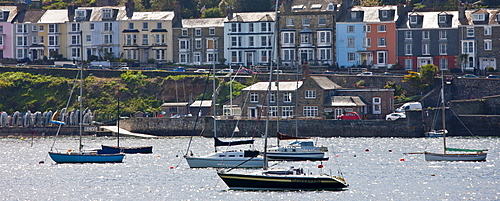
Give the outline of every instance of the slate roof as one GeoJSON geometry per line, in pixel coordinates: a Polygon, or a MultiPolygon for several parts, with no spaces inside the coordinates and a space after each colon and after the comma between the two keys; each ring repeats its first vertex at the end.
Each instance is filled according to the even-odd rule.
{"type": "Polygon", "coordinates": [[[200,18],[198,19],[182,19],[182,27],[185,28],[193,28],[212,27],[224,27],[224,22],[225,18],[200,18]]]}
{"type": "MultiPolygon", "coordinates": [[[[465,14],[469,25],[474,25],[474,21],[472,19],[472,15],[478,13],[488,13],[489,15],[489,20],[487,24],[492,25],[496,25],[500,24],[497,20],[497,14],[500,14],[500,9],[479,9],[475,10],[467,10],[465,14]]],[[[482,24],[484,24],[483,22],[482,24]]]]}
{"type": "Polygon", "coordinates": [[[233,18],[232,20],[228,20],[228,18],[226,17],[224,22],[232,22],[236,21],[241,22],[250,22],[269,21],[274,21],[275,17],[275,12],[247,12],[243,13],[233,13],[233,18]]]}
{"type": "Polygon", "coordinates": [[[211,107],[212,105],[212,100],[206,100],[200,101],[202,100],[196,100],[196,101],[192,103],[189,107],[211,107]]]}
{"type": "MultiPolygon", "coordinates": [[[[458,11],[445,11],[441,12],[415,12],[409,13],[408,17],[409,16],[414,15],[418,15],[423,16],[423,18],[422,29],[426,29],[439,28],[438,17],[438,15],[449,14],[449,15],[453,15],[451,28],[457,28],[460,24],[458,16],[458,11]]],[[[411,21],[407,20],[406,25],[406,27],[410,27],[410,22],[411,21]]]]}
{"type": "Polygon", "coordinates": [[[311,76],[310,78],[316,82],[319,86],[320,87],[324,90],[330,90],[342,88],[341,86],[335,83],[328,78],[329,77],[323,76],[311,76]]]}
{"type": "Polygon", "coordinates": [[[46,12],[46,10],[42,9],[29,9],[27,10],[22,12],[18,12],[17,15],[13,16],[12,17],[13,12],[11,12],[9,16],[10,20],[7,21],[13,20],[12,21],[12,23],[38,23],[41,18],[46,12]]]}
{"type": "Polygon", "coordinates": [[[393,5],[390,5],[386,6],[376,6],[372,7],[356,6],[350,9],[352,11],[364,11],[363,23],[364,22],[382,22],[379,17],[379,10],[394,10],[396,11],[393,22],[396,22],[398,18],[397,8],[398,7],[393,5]]]}
{"type": "MultiPolygon", "coordinates": [[[[295,82],[297,81],[280,81],[279,84],[279,91],[294,91],[302,86],[303,82],[301,81],[295,82]]],[[[267,91],[269,83],[270,82],[258,82],[241,90],[246,91],[267,91]]],[[[277,91],[277,88],[275,84],[273,83],[272,82],[271,91],[277,91]]]]}
{"type": "Polygon", "coordinates": [[[341,2],[341,0],[292,0],[291,6],[292,6],[291,12],[315,12],[313,11],[322,12],[327,11],[327,7],[329,3],[333,3],[335,5],[339,5],[341,2]],[[298,6],[302,6],[301,9],[293,9],[294,7],[297,8],[298,6]]]}
{"type": "Polygon", "coordinates": [[[80,7],[76,8],[79,9],[92,10],[91,17],[90,15],[89,21],[103,21],[102,18],[102,10],[105,9],[116,9],[118,10],[118,14],[116,18],[117,20],[120,19],[124,19],[122,18],[126,17],[126,13],[125,6],[104,6],[102,7],[80,7]]]}
{"type": "Polygon", "coordinates": [[[0,6],[0,10],[3,11],[10,11],[8,16],[6,22],[11,22],[13,20],[17,13],[17,7],[15,6],[0,6]]]}
{"type": "Polygon", "coordinates": [[[133,18],[129,19],[126,15],[122,17],[124,18],[120,18],[120,20],[138,20],[138,21],[145,20],[173,20],[174,16],[175,16],[173,11],[156,11],[154,12],[134,12],[132,17],[133,18]]]}
{"type": "Polygon", "coordinates": [[[38,22],[39,23],[45,23],[49,24],[54,23],[64,23],[68,21],[68,10],[66,9],[54,10],[56,9],[49,9],[51,10],[46,10],[46,11],[43,15],[38,22]]]}
{"type": "Polygon", "coordinates": [[[332,96],[331,99],[331,106],[338,107],[352,107],[367,106],[367,105],[360,97],[356,96],[332,96]]]}
{"type": "Polygon", "coordinates": [[[181,102],[177,103],[173,102],[175,103],[164,103],[160,106],[163,107],[171,107],[182,106],[186,106],[190,103],[186,102],[181,102]]]}

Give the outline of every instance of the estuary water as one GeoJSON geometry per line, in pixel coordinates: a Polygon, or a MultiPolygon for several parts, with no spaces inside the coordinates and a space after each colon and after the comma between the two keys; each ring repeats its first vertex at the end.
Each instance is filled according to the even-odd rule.
{"type": "MultiPolygon", "coordinates": [[[[441,151],[442,141],[437,138],[318,138],[318,144],[328,146],[330,160],[323,162],[324,167],[323,171],[342,172],[343,176],[350,186],[347,190],[338,192],[333,191],[290,191],[286,192],[270,191],[232,191],[217,177],[215,169],[190,169],[182,156],[185,152],[189,141],[188,137],[148,139],[122,138],[120,146],[139,146],[152,145],[154,154],[144,155],[126,155],[124,163],[112,164],[54,164],[47,154],[53,142],[53,137],[39,137],[34,139],[0,138],[0,200],[193,200],[374,200],[500,200],[500,163],[499,156],[500,138],[489,137],[481,138],[448,138],[449,146],[464,148],[487,148],[489,154],[486,162],[426,162],[421,154],[404,154],[410,152],[441,151]],[[46,162],[39,165],[39,161],[46,162]]],[[[213,151],[213,139],[195,137],[191,144],[191,149],[195,155],[203,155],[213,151]]],[[[115,138],[93,137],[85,137],[83,141],[87,148],[98,148],[101,144],[116,145],[115,138]]],[[[62,150],[73,149],[78,145],[78,137],[64,137],[58,139],[55,147],[62,150]]],[[[318,171],[318,162],[279,163],[277,167],[302,167],[307,171],[318,171]]],[[[261,145],[264,140],[258,138],[255,145],[261,145]]]]}

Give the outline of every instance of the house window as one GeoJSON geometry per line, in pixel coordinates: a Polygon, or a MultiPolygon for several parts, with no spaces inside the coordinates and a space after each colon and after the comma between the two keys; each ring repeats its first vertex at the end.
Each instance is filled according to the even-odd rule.
{"type": "Polygon", "coordinates": [[[467,37],[474,37],[474,29],[472,28],[467,28],[467,37]]]}
{"type": "Polygon", "coordinates": [[[410,24],[417,24],[417,16],[416,15],[412,15],[411,17],[410,15],[410,24]]]}
{"type": "Polygon", "coordinates": [[[447,55],[447,44],[445,43],[441,43],[443,44],[439,44],[439,54],[442,55],[447,55]]]}
{"type": "Polygon", "coordinates": [[[209,35],[215,35],[215,28],[209,28],[209,35]]]}
{"type": "Polygon", "coordinates": [[[270,47],[271,45],[271,37],[269,36],[261,36],[261,46],[264,47],[270,47]]]}
{"type": "Polygon", "coordinates": [[[148,40],[149,42],[148,35],[149,34],[143,34],[142,37],[142,45],[148,45],[148,40]]]}
{"type": "Polygon", "coordinates": [[[142,30],[148,30],[149,28],[148,24],[149,26],[148,22],[144,22],[142,23],[143,25],[142,30]]]}
{"type": "Polygon", "coordinates": [[[331,43],[331,32],[329,31],[318,31],[318,43],[328,44],[331,43]]]}
{"type": "Polygon", "coordinates": [[[276,94],[274,93],[270,93],[269,96],[269,102],[271,103],[275,103],[276,101],[276,94]]]}
{"type": "Polygon", "coordinates": [[[474,48],[475,46],[475,42],[473,41],[462,41],[462,53],[467,54],[474,54],[475,52],[474,48]]]}
{"type": "Polygon", "coordinates": [[[374,97],[372,98],[373,114],[381,114],[381,98],[379,97],[374,97]]]}
{"type": "Polygon", "coordinates": [[[378,51],[377,54],[378,64],[386,64],[387,62],[387,52],[385,51],[378,51]]]}
{"type": "Polygon", "coordinates": [[[33,25],[32,27],[32,31],[35,32],[37,31],[38,26],[37,25],[33,25]]]}
{"type": "Polygon", "coordinates": [[[232,23],[231,26],[231,32],[236,33],[241,32],[241,24],[237,23],[232,23]]]}
{"type": "Polygon", "coordinates": [[[318,116],[318,107],[316,106],[304,106],[303,108],[303,112],[305,117],[314,117],[318,116]]]}
{"type": "Polygon", "coordinates": [[[249,25],[249,32],[252,32],[250,33],[254,32],[254,25],[255,24],[251,23],[247,25],[249,25]]]}
{"type": "Polygon", "coordinates": [[[261,23],[261,32],[270,32],[271,30],[271,23],[265,22],[263,23],[261,23]]]}
{"type": "Polygon", "coordinates": [[[71,45],[76,45],[80,44],[80,35],[71,35],[71,45]]]}
{"type": "Polygon", "coordinates": [[[354,62],[355,60],[355,53],[349,52],[348,54],[347,52],[347,56],[348,58],[347,57],[348,62],[354,62]]]}
{"type": "Polygon", "coordinates": [[[282,35],[282,44],[284,44],[293,45],[295,40],[294,35],[296,34],[293,32],[283,32],[282,35]]]}
{"type": "Polygon", "coordinates": [[[85,17],[86,15],[86,14],[85,10],[76,10],[75,13],[76,17],[85,17]]]}
{"type": "Polygon", "coordinates": [[[212,50],[217,48],[217,44],[215,39],[207,39],[206,41],[207,47],[205,48],[212,50]]]}
{"type": "Polygon", "coordinates": [[[196,30],[195,28],[195,35],[197,36],[201,36],[201,29],[197,28],[196,30]]]}
{"type": "Polygon", "coordinates": [[[410,31],[405,31],[405,39],[412,39],[412,32],[410,31]]]}
{"type": "Polygon", "coordinates": [[[371,47],[371,38],[364,38],[363,41],[363,47],[371,47]]]}
{"type": "Polygon", "coordinates": [[[241,45],[241,37],[237,36],[232,36],[231,39],[231,47],[240,47],[241,45]]]}
{"type": "Polygon", "coordinates": [[[355,39],[353,38],[347,38],[347,47],[355,47],[355,39]]]}
{"type": "Polygon", "coordinates": [[[92,30],[96,29],[95,28],[95,24],[94,23],[90,23],[89,25],[89,29],[92,30]]]}
{"type": "Polygon", "coordinates": [[[352,19],[356,19],[357,17],[357,12],[355,12],[351,11],[350,14],[350,18],[352,19]]]}
{"type": "Polygon", "coordinates": [[[405,59],[405,70],[413,70],[412,63],[412,59],[405,59]]]}
{"type": "Polygon", "coordinates": [[[179,63],[183,63],[184,64],[189,62],[189,54],[185,53],[180,53],[179,56],[179,63]]]}
{"type": "Polygon", "coordinates": [[[189,40],[180,40],[179,43],[179,49],[182,50],[187,50],[191,49],[189,47],[189,40]]]}
{"type": "Polygon", "coordinates": [[[448,70],[448,59],[440,59],[440,70],[448,70]]]}
{"type": "Polygon", "coordinates": [[[269,108],[269,112],[268,110],[270,116],[273,117],[277,117],[278,115],[278,110],[277,106],[270,106],[269,108]]]}
{"type": "Polygon", "coordinates": [[[412,55],[412,44],[405,44],[405,55],[412,55]]]}
{"type": "Polygon", "coordinates": [[[423,31],[423,39],[430,39],[430,35],[429,31],[423,31]]]}
{"type": "Polygon", "coordinates": [[[327,60],[331,60],[331,49],[329,48],[322,48],[318,49],[318,59],[323,61],[327,60]]]}
{"type": "Polygon", "coordinates": [[[188,30],[186,29],[182,29],[182,36],[188,36],[188,30]]]}
{"type": "Polygon", "coordinates": [[[201,49],[202,47],[202,42],[201,38],[197,38],[195,41],[195,48],[197,49],[201,49]]]}
{"type": "Polygon", "coordinates": [[[253,103],[257,103],[258,101],[258,93],[252,92],[250,94],[250,102],[253,103]]]}
{"type": "Polygon", "coordinates": [[[103,9],[102,12],[102,16],[103,14],[102,18],[105,19],[111,19],[112,17],[112,10],[110,9],[103,9]]]}
{"type": "Polygon", "coordinates": [[[104,31],[112,31],[112,23],[110,22],[104,22],[104,31]]]}
{"type": "Polygon", "coordinates": [[[386,25],[378,25],[378,32],[386,32],[386,25]]]}
{"type": "Polygon", "coordinates": [[[198,63],[202,62],[201,61],[201,53],[199,52],[194,52],[193,55],[193,62],[198,63]]]}
{"type": "MultiPolygon", "coordinates": [[[[44,32],[44,26],[39,26],[39,32],[44,32]]],[[[3,28],[2,31],[3,33],[3,28]]]]}
{"type": "Polygon", "coordinates": [[[305,98],[308,99],[315,99],[316,97],[316,90],[305,90],[305,98]]]}
{"type": "MultiPolygon", "coordinates": [[[[33,36],[32,39],[32,44],[37,44],[37,41],[38,37],[37,36],[33,36]]],[[[2,43],[3,45],[3,42],[2,43]]]]}
{"type": "Polygon", "coordinates": [[[302,25],[305,26],[309,26],[310,24],[310,18],[302,18],[302,25]]]}
{"type": "Polygon", "coordinates": [[[283,58],[282,56],[283,61],[294,61],[295,59],[295,50],[293,49],[283,49],[283,58]]]}
{"type": "Polygon", "coordinates": [[[491,26],[485,26],[484,29],[484,35],[491,35],[492,30],[491,26]]]}
{"type": "Polygon", "coordinates": [[[364,25],[363,28],[363,32],[367,33],[370,32],[371,32],[371,26],[369,25],[364,25]]]}
{"type": "Polygon", "coordinates": [[[440,21],[437,23],[446,23],[446,16],[444,15],[439,15],[438,19],[439,18],[438,20],[440,21]]]}
{"type": "Polygon", "coordinates": [[[378,47],[386,47],[386,38],[378,38],[378,47]]]}
{"type": "Polygon", "coordinates": [[[429,55],[430,53],[429,46],[431,45],[427,44],[422,44],[422,54],[425,55],[429,55]]]}
{"type": "Polygon", "coordinates": [[[292,93],[288,92],[284,92],[286,93],[283,93],[283,102],[286,103],[291,103],[292,101],[292,93]]]}
{"type": "Polygon", "coordinates": [[[59,33],[59,26],[56,24],[49,24],[49,31],[47,32],[52,33],[59,33]]]}
{"type": "Polygon", "coordinates": [[[492,40],[488,39],[489,40],[485,40],[484,43],[484,50],[492,50],[492,40]]]}
{"type": "Polygon", "coordinates": [[[439,31],[439,39],[447,39],[447,31],[439,31]]]}
{"type": "Polygon", "coordinates": [[[381,13],[383,18],[387,18],[388,16],[388,11],[386,10],[382,10],[382,12],[381,13]]]}
{"type": "Polygon", "coordinates": [[[253,36],[249,36],[248,39],[248,46],[250,47],[254,47],[255,45],[255,41],[253,36]]]}
{"type": "Polygon", "coordinates": [[[128,23],[128,29],[130,30],[134,29],[134,23],[128,23]]]}
{"type": "Polygon", "coordinates": [[[261,50],[261,62],[267,63],[269,61],[270,51],[265,50],[261,50]]]}
{"type": "Polygon", "coordinates": [[[281,106],[282,113],[282,117],[292,117],[293,115],[293,107],[289,106],[283,106],[282,108],[281,106]]]}
{"type": "Polygon", "coordinates": [[[104,34],[103,37],[104,35],[104,39],[103,43],[105,44],[109,44],[113,43],[112,38],[113,38],[112,35],[108,34],[104,34]]]}
{"type": "Polygon", "coordinates": [[[472,17],[473,21],[485,21],[485,14],[473,14],[472,17]]]}
{"type": "Polygon", "coordinates": [[[347,28],[347,33],[354,33],[355,31],[355,26],[351,25],[348,25],[347,28]]]}
{"type": "Polygon", "coordinates": [[[311,42],[311,34],[307,33],[303,33],[302,35],[301,33],[301,43],[304,44],[310,44],[311,42]]]}
{"type": "Polygon", "coordinates": [[[286,18],[286,26],[294,26],[294,19],[292,18],[286,18]]]}
{"type": "Polygon", "coordinates": [[[326,25],[326,18],[320,17],[318,20],[318,25],[326,25]]]}

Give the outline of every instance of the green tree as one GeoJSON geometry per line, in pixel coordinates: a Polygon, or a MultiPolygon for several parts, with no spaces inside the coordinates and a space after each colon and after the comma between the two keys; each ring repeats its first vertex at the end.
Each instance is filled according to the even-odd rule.
{"type": "Polygon", "coordinates": [[[360,5],[363,6],[378,6],[382,5],[382,4],[381,0],[361,0],[360,5]]]}
{"type": "Polygon", "coordinates": [[[251,12],[270,11],[271,9],[271,4],[269,0],[236,0],[234,7],[234,10],[238,12],[251,12]]]}
{"type": "Polygon", "coordinates": [[[217,7],[213,7],[215,8],[210,8],[205,10],[202,14],[202,18],[217,18],[224,17],[224,15],[222,11],[217,7]]]}
{"type": "Polygon", "coordinates": [[[432,64],[428,64],[421,67],[420,74],[422,78],[423,83],[428,85],[432,85],[434,82],[434,77],[438,71],[438,67],[432,64]]]}

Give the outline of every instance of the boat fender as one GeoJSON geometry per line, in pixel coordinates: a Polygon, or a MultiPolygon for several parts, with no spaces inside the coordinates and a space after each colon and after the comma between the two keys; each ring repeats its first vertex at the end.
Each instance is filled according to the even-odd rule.
{"type": "Polygon", "coordinates": [[[370,150],[369,149],[365,149],[365,152],[369,152],[370,150]]]}
{"type": "Polygon", "coordinates": [[[325,167],[321,164],[317,166],[319,167],[317,168],[321,168],[325,167]]]}
{"type": "Polygon", "coordinates": [[[405,159],[400,159],[400,161],[405,161],[405,159]]]}

